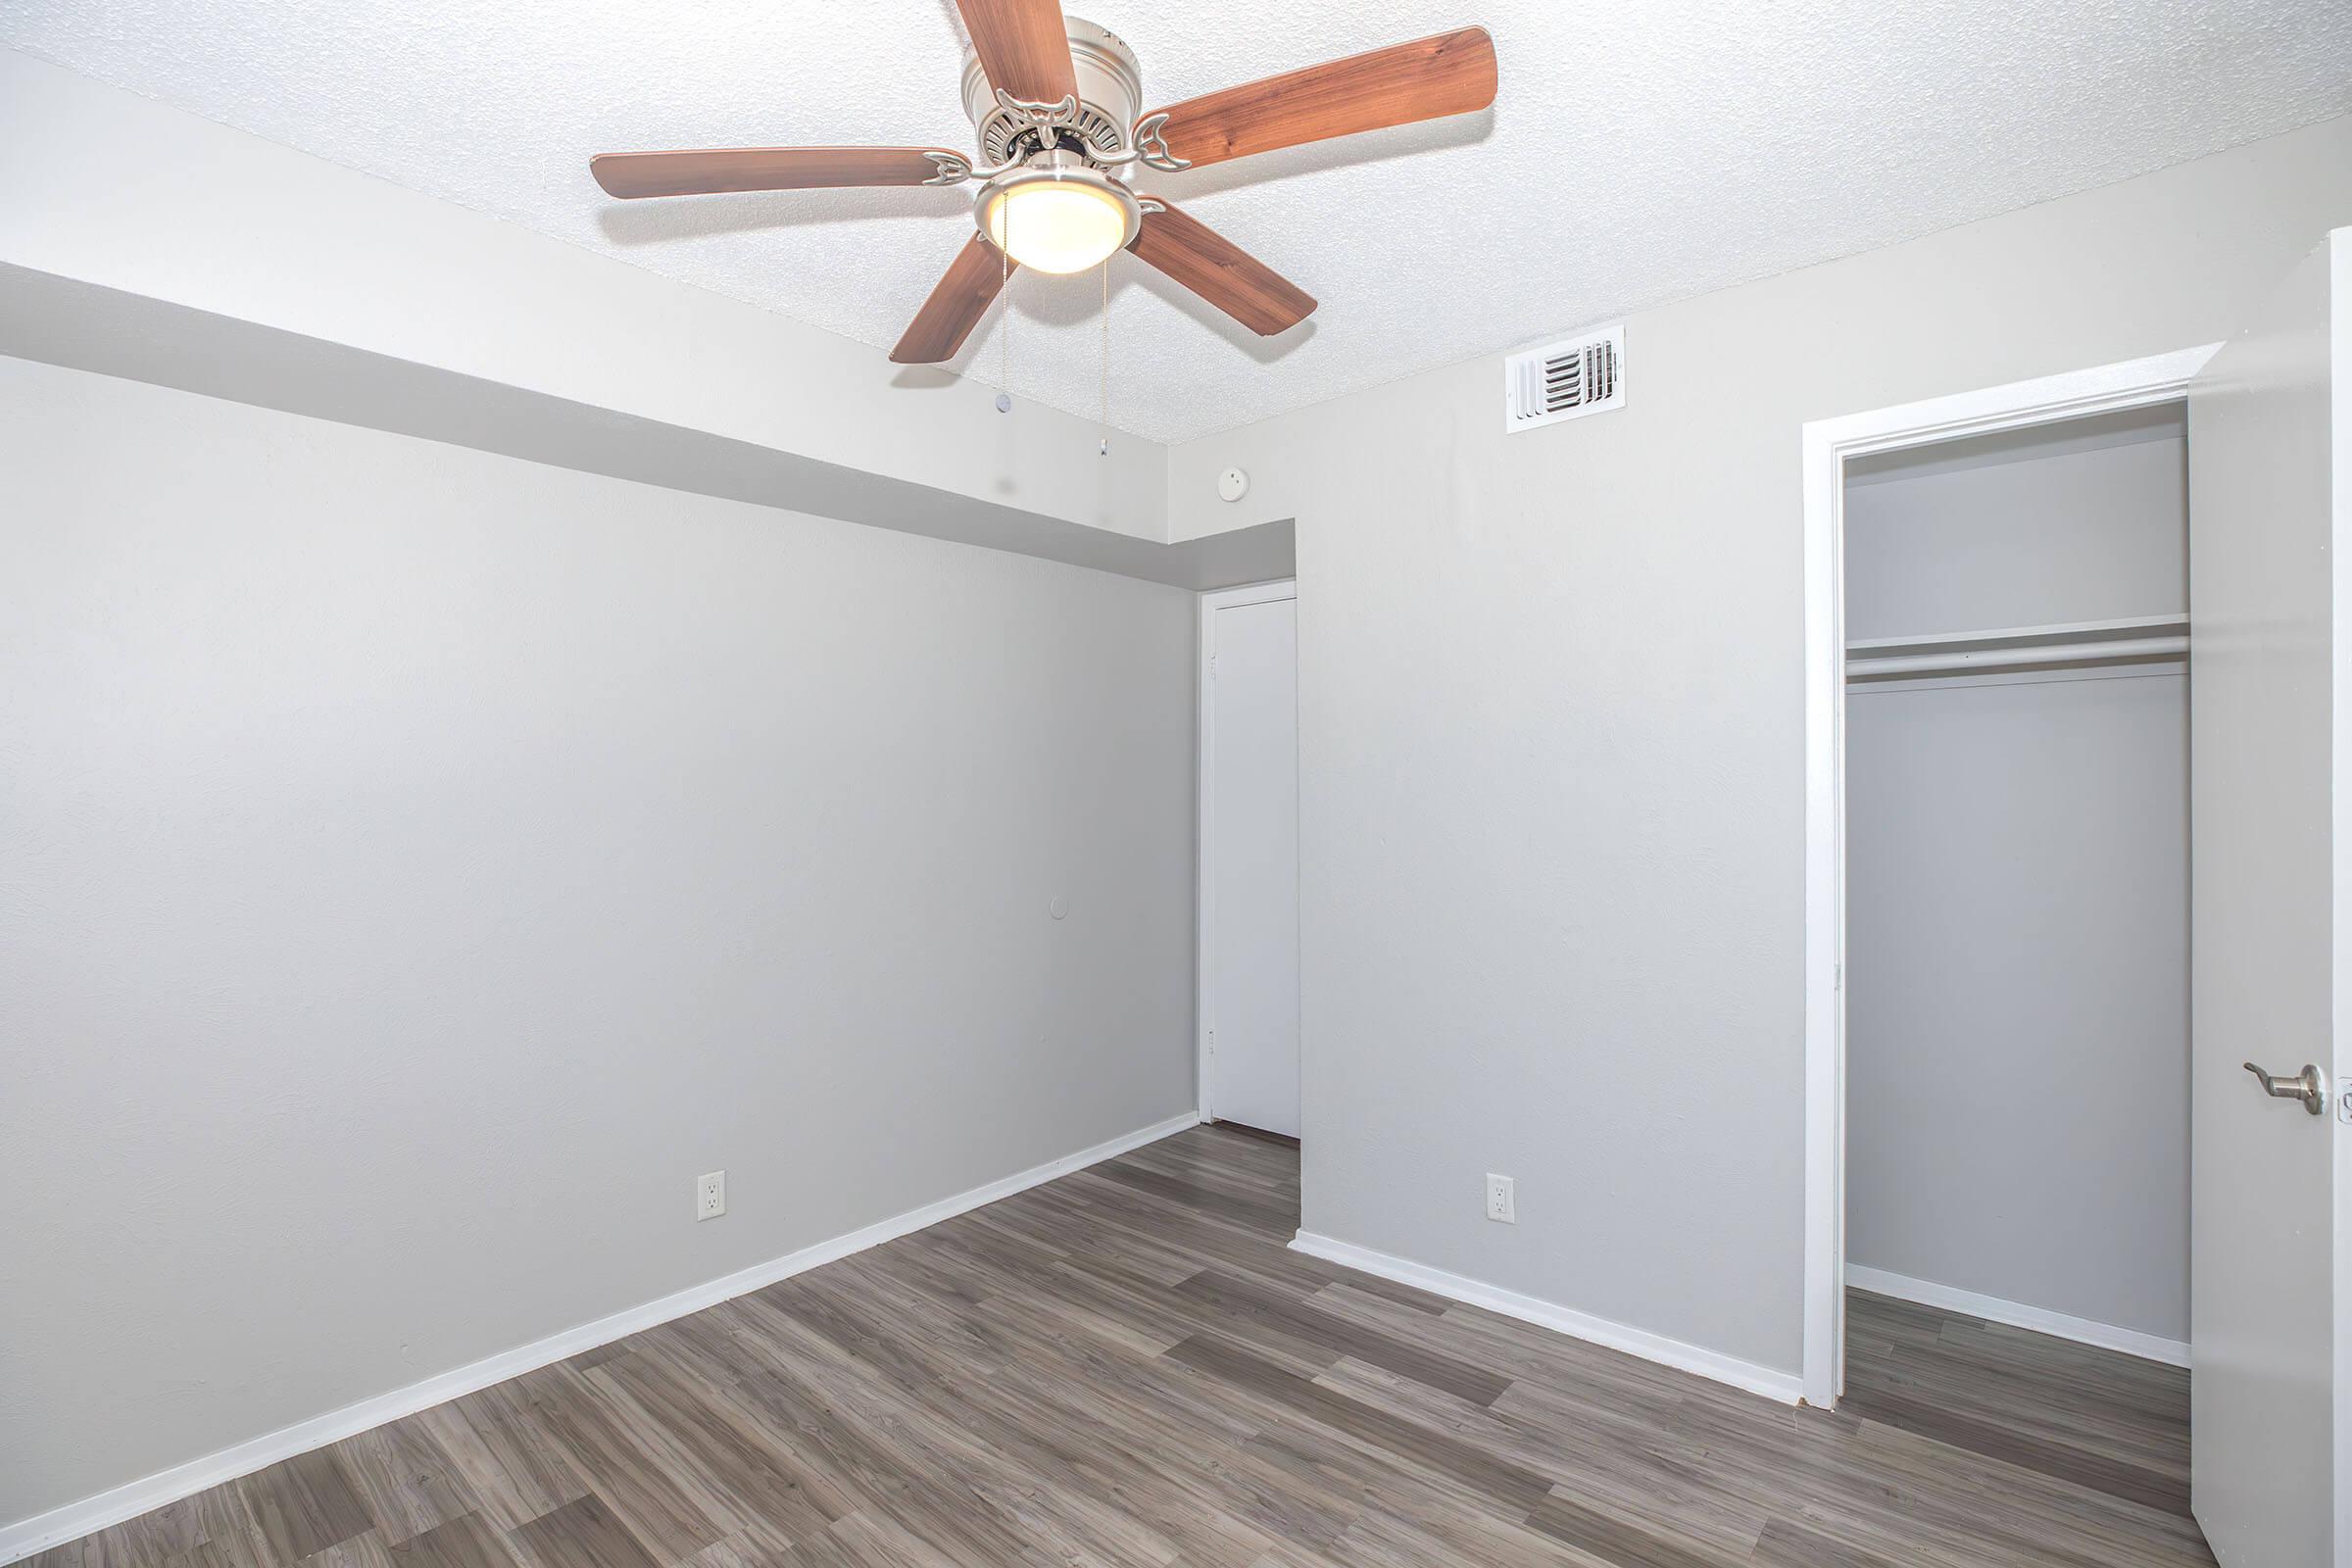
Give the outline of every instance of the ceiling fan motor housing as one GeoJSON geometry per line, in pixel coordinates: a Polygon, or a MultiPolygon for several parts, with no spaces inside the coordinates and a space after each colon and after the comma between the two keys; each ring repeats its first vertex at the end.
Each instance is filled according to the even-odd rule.
{"type": "MultiPolygon", "coordinates": [[[[1107,29],[1074,16],[1064,20],[1080,106],[1075,127],[1095,154],[1109,156],[1128,151],[1130,130],[1143,109],[1140,67],[1133,50],[1107,29]]],[[[979,149],[987,164],[1003,164],[1038,150],[1039,135],[1033,126],[999,103],[977,57],[968,53],[961,82],[965,110],[975,125],[979,149]]]]}
{"type": "Polygon", "coordinates": [[[1316,310],[1315,299],[1198,220],[1128,185],[1131,170],[1174,171],[1487,109],[1494,100],[1498,75],[1493,40],[1483,27],[1465,26],[1196,97],[1142,117],[1141,70],[1135,53],[1105,27],[1061,12],[1059,0],[953,0],[970,41],[960,90],[978,147],[978,159],[938,146],[805,146],[608,153],[591,159],[591,173],[607,194],[623,199],[737,192],[978,184],[973,216],[980,233],[961,247],[890,357],[897,364],[942,364],[955,358],[1009,282],[1013,268],[1059,277],[1100,269],[1107,307],[1108,263],[1123,249],[1261,337],[1288,331],[1316,310]]]}

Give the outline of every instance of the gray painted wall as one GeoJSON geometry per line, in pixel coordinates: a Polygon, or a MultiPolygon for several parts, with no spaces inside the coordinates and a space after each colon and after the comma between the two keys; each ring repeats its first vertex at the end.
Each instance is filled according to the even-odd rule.
{"type": "Polygon", "coordinates": [[[2069,426],[1912,453],[1913,461],[1848,482],[1845,503],[1845,594],[1848,638],[1867,639],[2174,613],[2186,607],[2186,441],[2184,409],[2173,405],[2098,421],[2098,434],[2072,433],[2069,426]]]}
{"type": "Polygon", "coordinates": [[[0,1519],[15,1520],[300,1419],[784,1253],[1180,1113],[1192,1103],[1193,596],[1124,577],[614,480],[18,361],[0,361],[0,1519]],[[726,1169],[730,1214],[693,1222],[694,1177],[726,1169]]]}
{"type": "Polygon", "coordinates": [[[1800,430],[1804,421],[2213,341],[2230,334],[2328,227],[2352,218],[2352,119],[2340,121],[1892,248],[1631,317],[1625,409],[1523,434],[1504,433],[1498,361],[1486,357],[1174,449],[1169,508],[1177,537],[1291,515],[1298,527],[1304,1219],[1309,1229],[1793,1374],[1799,1363],[1802,1310],[1803,762],[1800,430]],[[1487,1170],[1517,1177],[1517,1225],[1487,1223],[1479,1195],[1487,1170]],[[1251,474],[1243,504],[1218,502],[1214,475],[1229,464],[1251,474]]]}
{"type": "Polygon", "coordinates": [[[2178,675],[2001,684],[1856,687],[1848,694],[1847,1261],[2180,1342],[2188,1339],[2187,678],[2178,675]]]}
{"type": "MultiPolygon", "coordinates": [[[[2178,1341],[2188,1339],[2188,678],[2177,672],[1860,683],[1847,688],[1847,1262],[2178,1341]]],[[[1911,461],[1849,482],[1846,499],[1846,610],[1853,636],[1879,637],[2174,612],[2186,607],[2187,446],[2179,406],[2118,418],[1903,454],[1911,461]]]]}

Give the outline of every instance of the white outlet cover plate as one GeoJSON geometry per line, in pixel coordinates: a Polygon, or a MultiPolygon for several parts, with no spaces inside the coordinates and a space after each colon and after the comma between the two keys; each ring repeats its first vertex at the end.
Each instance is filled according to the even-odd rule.
{"type": "Polygon", "coordinates": [[[1486,1178],[1486,1206],[1488,1218],[1498,1222],[1515,1224],[1515,1180],[1510,1177],[1489,1172],[1486,1178]]]}
{"type": "Polygon", "coordinates": [[[696,1190],[696,1217],[698,1221],[723,1216],[726,1211],[725,1185],[725,1172],[718,1171],[705,1174],[698,1179],[696,1190]]]}

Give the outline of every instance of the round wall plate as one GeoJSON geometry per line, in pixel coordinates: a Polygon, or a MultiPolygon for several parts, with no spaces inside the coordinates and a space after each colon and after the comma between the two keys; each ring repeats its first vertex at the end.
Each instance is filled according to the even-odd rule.
{"type": "Polygon", "coordinates": [[[1218,474],[1217,484],[1218,494],[1224,502],[1231,503],[1237,502],[1247,494],[1250,482],[1247,473],[1239,467],[1228,467],[1218,474]]]}

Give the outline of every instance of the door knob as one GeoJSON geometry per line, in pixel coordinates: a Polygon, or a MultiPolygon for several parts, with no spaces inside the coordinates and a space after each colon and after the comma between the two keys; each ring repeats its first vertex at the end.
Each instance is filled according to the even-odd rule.
{"type": "Polygon", "coordinates": [[[2255,1076],[2266,1093],[2276,1098],[2294,1099],[2302,1101],[2308,1112],[2315,1116],[2322,1114],[2326,1094],[2321,1071],[2315,1064],[2306,1064],[2299,1074],[2289,1077],[2275,1077],[2250,1061],[2243,1064],[2244,1068],[2255,1076]]]}

